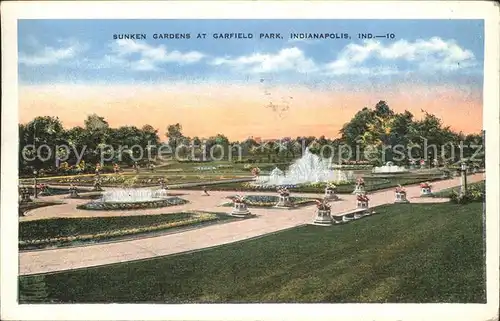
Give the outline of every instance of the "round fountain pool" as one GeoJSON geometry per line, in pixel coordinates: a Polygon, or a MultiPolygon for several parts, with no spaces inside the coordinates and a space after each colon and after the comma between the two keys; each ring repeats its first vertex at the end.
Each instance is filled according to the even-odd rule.
{"type": "Polygon", "coordinates": [[[126,210],[147,209],[158,208],[177,205],[181,205],[187,203],[187,201],[178,197],[167,197],[167,190],[159,189],[155,190],[151,189],[117,189],[104,192],[100,198],[90,202],[77,206],[78,209],[91,210],[126,210]]]}

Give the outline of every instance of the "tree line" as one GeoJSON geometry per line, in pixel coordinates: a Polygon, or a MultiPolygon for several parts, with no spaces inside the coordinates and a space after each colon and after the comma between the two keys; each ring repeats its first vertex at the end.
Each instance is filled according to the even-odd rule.
{"type": "MultiPolygon", "coordinates": [[[[127,126],[112,128],[104,118],[95,114],[89,115],[83,125],[65,129],[57,117],[45,116],[37,117],[25,124],[19,124],[19,174],[29,174],[35,169],[43,169],[50,172],[57,171],[60,165],[54,161],[56,156],[71,166],[86,165],[79,170],[91,171],[93,166],[102,160],[102,152],[105,152],[105,167],[116,163],[127,166],[132,165],[138,160],[140,166],[158,158],[161,146],[168,147],[167,151],[177,151],[177,156],[186,161],[218,159],[227,159],[235,161],[248,162],[262,161],[267,162],[287,162],[300,156],[306,147],[312,152],[325,157],[336,157],[335,153],[342,153],[340,146],[348,146],[353,153],[349,155],[338,155],[343,159],[349,158],[364,162],[366,155],[366,151],[370,149],[372,163],[382,163],[382,152],[385,156],[385,160],[392,160],[393,156],[391,148],[384,151],[384,146],[404,145],[408,147],[420,145],[436,146],[439,154],[444,147],[447,152],[456,154],[453,161],[472,156],[477,149],[473,146],[483,145],[483,133],[469,134],[455,132],[448,126],[444,126],[441,119],[425,111],[423,119],[415,119],[414,115],[408,111],[396,114],[385,101],[380,101],[372,108],[365,107],[359,111],[340,129],[338,138],[315,137],[313,136],[277,139],[263,142],[250,138],[240,141],[231,141],[221,133],[208,137],[189,137],[183,134],[182,125],[178,123],[169,125],[163,133],[148,124],[141,127],[127,126]],[[164,143],[160,136],[169,139],[164,143]],[[62,146],[72,146],[69,150],[62,146]],[[143,149],[137,148],[131,146],[139,146],[143,149]]],[[[423,149],[414,149],[412,156],[417,159],[428,158],[423,149]]],[[[484,151],[475,156],[484,163],[484,151]]]]}

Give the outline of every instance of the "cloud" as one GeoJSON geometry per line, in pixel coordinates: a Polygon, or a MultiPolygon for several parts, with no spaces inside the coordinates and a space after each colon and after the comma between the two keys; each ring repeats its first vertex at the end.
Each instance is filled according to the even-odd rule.
{"type": "Polygon", "coordinates": [[[205,57],[205,55],[197,51],[181,52],[177,50],[168,51],[164,45],[153,46],[144,42],[127,39],[121,39],[111,43],[111,54],[106,56],[106,58],[111,65],[116,65],[123,64],[123,62],[129,62],[134,70],[150,71],[158,69],[158,65],[165,63],[174,63],[182,65],[196,63],[205,57]],[[130,59],[132,55],[139,55],[140,59],[134,60],[130,59]]]}
{"type": "MultiPolygon", "coordinates": [[[[58,40],[61,46],[57,47],[46,46],[42,48],[37,48],[36,52],[32,54],[27,54],[24,52],[20,52],[18,58],[18,62],[27,66],[38,66],[58,64],[58,63],[65,62],[78,57],[82,53],[88,49],[88,46],[73,40],[58,40]]],[[[39,47],[39,44],[35,41],[31,41],[31,46],[39,47]]]]}
{"type": "MultiPolygon", "coordinates": [[[[449,72],[475,66],[476,62],[474,55],[471,51],[462,48],[453,40],[443,40],[437,36],[426,40],[419,39],[413,42],[409,42],[403,39],[388,45],[384,45],[380,41],[370,40],[365,41],[361,44],[356,44],[352,43],[348,45],[338,54],[337,59],[327,64],[326,67],[327,72],[336,75],[350,74],[368,72],[374,74],[386,74],[395,73],[403,71],[396,67],[396,62],[405,62],[414,68],[415,66],[419,71],[432,72],[436,71],[449,72]],[[374,68],[368,68],[374,72],[369,72],[367,65],[368,60],[375,60],[384,65],[374,68]],[[388,63],[393,65],[387,66],[388,63]]],[[[411,71],[411,68],[405,71],[411,71]]]]}
{"type": "Polygon", "coordinates": [[[290,48],[285,48],[274,54],[270,53],[257,53],[245,56],[241,56],[234,58],[229,57],[221,58],[215,58],[211,63],[212,65],[219,66],[228,66],[236,68],[239,71],[243,71],[253,73],[280,72],[287,71],[295,71],[301,73],[308,73],[316,71],[317,67],[315,63],[312,59],[306,57],[302,50],[295,47],[290,48]]]}

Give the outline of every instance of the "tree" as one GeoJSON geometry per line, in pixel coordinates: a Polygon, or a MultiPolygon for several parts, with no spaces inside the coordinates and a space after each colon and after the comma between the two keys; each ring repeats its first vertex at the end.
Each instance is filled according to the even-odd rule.
{"type": "Polygon", "coordinates": [[[48,169],[53,166],[55,157],[55,146],[65,143],[63,126],[58,117],[45,116],[34,118],[32,121],[19,127],[20,166],[30,166],[37,169],[48,169]],[[31,148],[24,148],[28,145],[32,145],[31,148]],[[34,157],[38,153],[38,157],[34,157]],[[47,159],[44,161],[41,159],[47,159]]]}
{"type": "Polygon", "coordinates": [[[394,116],[394,113],[390,108],[385,101],[380,101],[376,104],[375,109],[375,115],[382,118],[389,118],[394,116]]]}
{"type": "Polygon", "coordinates": [[[165,135],[166,135],[168,139],[168,143],[172,149],[172,150],[176,151],[175,150],[179,144],[180,146],[182,138],[184,137],[181,131],[182,131],[182,126],[178,123],[174,124],[167,127],[167,131],[165,135]]]}
{"type": "Polygon", "coordinates": [[[366,107],[365,106],[362,110],[355,114],[351,121],[343,125],[340,131],[342,141],[353,147],[355,146],[357,141],[361,138],[362,135],[368,131],[368,124],[372,123],[375,118],[375,113],[371,110],[366,107]]]}

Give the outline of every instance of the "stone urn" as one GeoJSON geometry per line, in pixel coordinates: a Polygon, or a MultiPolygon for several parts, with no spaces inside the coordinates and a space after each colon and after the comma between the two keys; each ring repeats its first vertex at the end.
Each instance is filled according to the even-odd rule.
{"type": "Polygon", "coordinates": [[[313,223],[316,225],[328,226],[332,225],[333,221],[332,217],[331,216],[331,212],[330,208],[319,209],[318,207],[316,214],[316,216],[313,223]]]}
{"type": "Polygon", "coordinates": [[[287,188],[280,188],[279,190],[278,188],[279,197],[278,202],[275,206],[275,207],[280,208],[288,208],[293,207],[293,203],[290,198],[290,194],[287,188]]]}
{"type": "Polygon", "coordinates": [[[367,196],[363,194],[364,195],[358,195],[357,200],[356,198],[357,209],[368,209],[369,207],[369,200],[367,196]]]}
{"type": "Polygon", "coordinates": [[[237,217],[247,217],[251,215],[251,212],[248,210],[247,205],[245,202],[239,201],[234,201],[233,206],[233,208],[231,212],[231,215],[237,217]]]}
{"type": "Polygon", "coordinates": [[[354,194],[363,194],[367,191],[365,191],[365,187],[364,184],[362,185],[356,185],[354,190],[353,193],[354,194]]]}
{"type": "Polygon", "coordinates": [[[394,203],[408,203],[406,190],[400,185],[396,188],[395,193],[395,199],[394,203]]]}
{"type": "Polygon", "coordinates": [[[326,187],[325,190],[324,198],[330,201],[337,201],[339,199],[335,192],[335,189],[330,187],[326,187]]]}
{"type": "Polygon", "coordinates": [[[432,196],[432,194],[431,185],[427,183],[423,183],[420,185],[421,191],[421,196],[432,196]]]}
{"type": "Polygon", "coordinates": [[[421,196],[428,196],[432,195],[432,192],[430,187],[422,187],[421,190],[421,196]]]}
{"type": "Polygon", "coordinates": [[[287,207],[285,208],[293,207],[293,204],[291,200],[289,195],[279,195],[279,199],[277,205],[276,203],[276,207],[287,207]]]}
{"type": "Polygon", "coordinates": [[[395,194],[395,199],[394,203],[409,203],[408,198],[407,200],[407,195],[405,191],[401,191],[401,192],[396,191],[395,194]]]}

